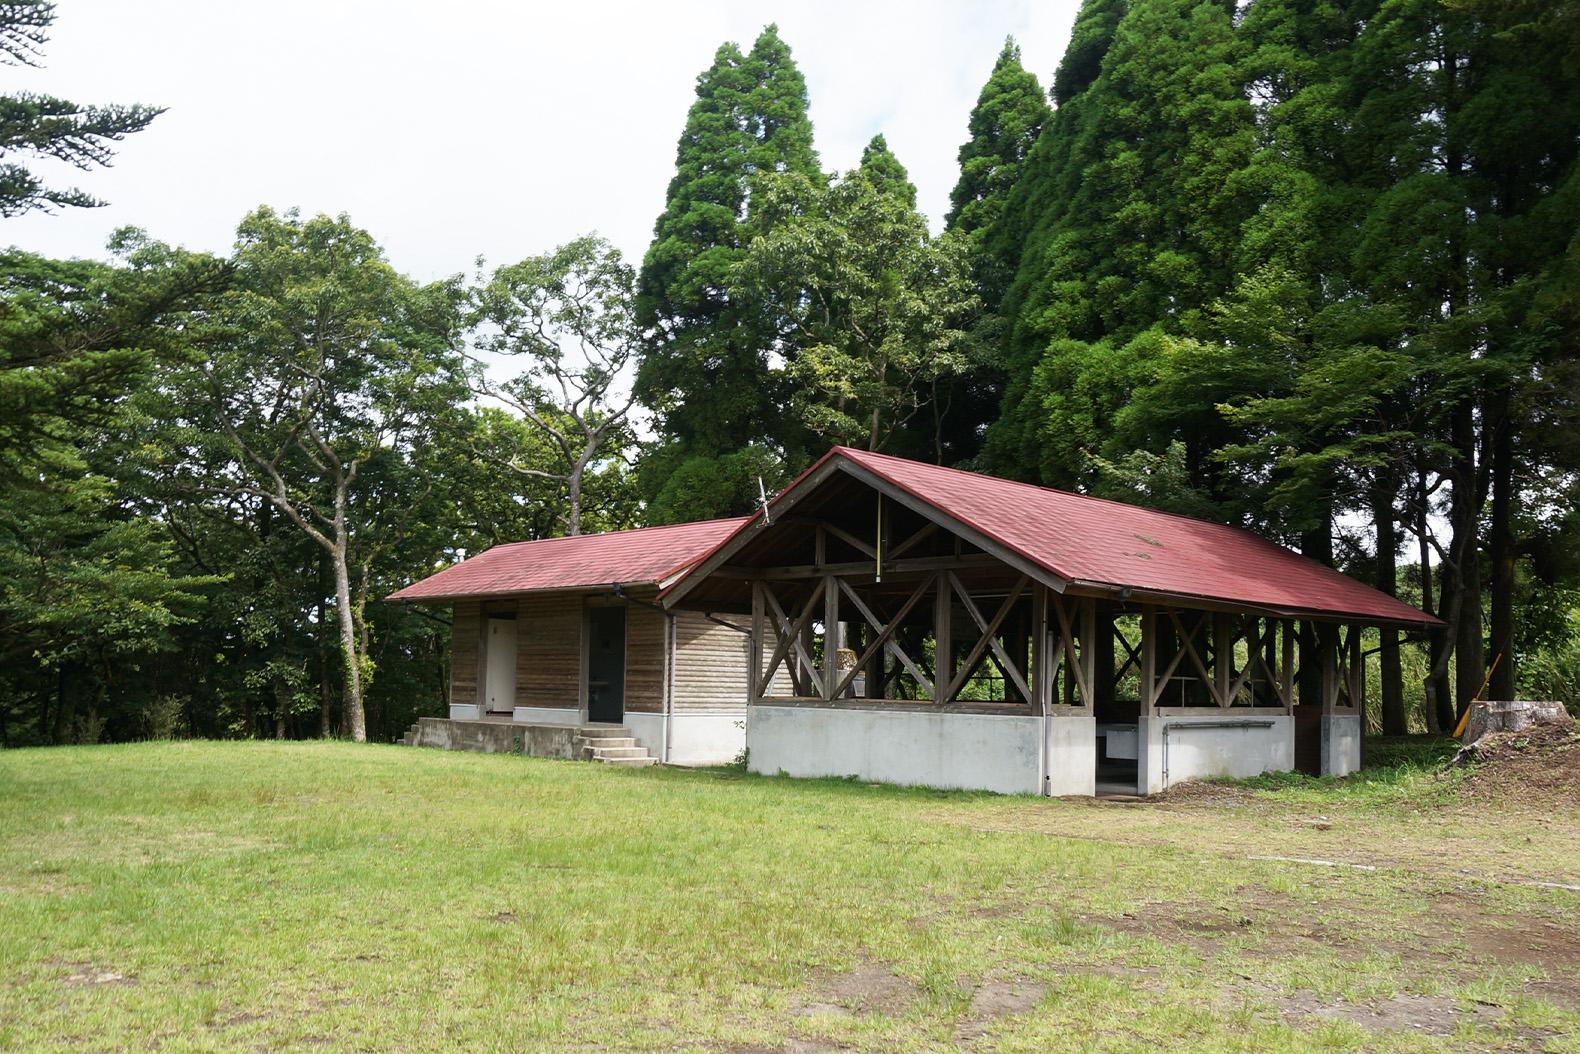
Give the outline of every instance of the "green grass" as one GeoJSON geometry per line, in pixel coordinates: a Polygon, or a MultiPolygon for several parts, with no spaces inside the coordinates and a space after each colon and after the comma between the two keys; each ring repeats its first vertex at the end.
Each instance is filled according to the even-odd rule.
{"type": "Polygon", "coordinates": [[[1580,882],[1580,814],[1494,812],[1445,792],[1418,758],[1388,778],[1234,789],[1229,799],[1126,806],[896,789],[853,782],[751,778],[734,771],[620,770],[578,763],[343,744],[171,743],[0,753],[0,1050],[695,1051],[1295,1051],[1580,1050],[1579,894],[1524,882],[1580,882]],[[1251,858],[1270,855],[1364,863],[1377,871],[1251,858]]]}

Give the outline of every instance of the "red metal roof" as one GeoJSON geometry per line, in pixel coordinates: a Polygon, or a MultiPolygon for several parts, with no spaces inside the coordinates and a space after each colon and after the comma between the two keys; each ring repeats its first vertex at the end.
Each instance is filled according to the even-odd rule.
{"type": "Polygon", "coordinates": [[[511,543],[494,547],[389,595],[388,600],[433,600],[662,582],[693,563],[748,520],[740,517],[658,527],[511,543]]]}
{"type": "MultiPolygon", "coordinates": [[[[845,447],[835,447],[817,463],[841,457],[1069,582],[1250,607],[1277,612],[1394,623],[1437,624],[1435,617],[1244,529],[1111,501],[845,447]]],[[[818,465],[814,465],[775,500],[792,492],[818,465]]]]}

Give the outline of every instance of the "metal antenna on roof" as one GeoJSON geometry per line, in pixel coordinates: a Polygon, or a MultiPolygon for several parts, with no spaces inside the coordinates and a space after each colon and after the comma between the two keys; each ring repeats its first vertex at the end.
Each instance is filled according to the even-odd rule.
{"type": "Polygon", "coordinates": [[[759,474],[758,480],[759,488],[759,502],[763,517],[764,525],[771,525],[771,521],[769,507],[769,502],[763,479],[759,474]]]}

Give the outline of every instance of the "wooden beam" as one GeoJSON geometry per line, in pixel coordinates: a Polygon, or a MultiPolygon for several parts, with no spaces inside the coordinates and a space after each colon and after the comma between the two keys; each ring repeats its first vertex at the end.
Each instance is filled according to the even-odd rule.
{"type": "Polygon", "coordinates": [[[957,577],[950,572],[949,582],[959,596],[964,607],[983,633],[959,668],[957,676],[951,679],[949,689],[943,700],[950,701],[970,676],[988,648],[992,649],[1005,669],[1006,676],[1012,677],[1025,698],[1030,702],[1034,699],[1014,663],[1010,661],[996,637],[997,632],[1028,582],[1028,577],[1022,576],[1001,603],[991,622],[986,620],[957,577]]]}
{"type": "Polygon", "coordinates": [[[898,504],[910,509],[924,519],[933,521],[959,538],[969,542],[975,547],[1009,565],[1035,581],[1039,581],[1062,594],[1067,582],[1055,573],[998,542],[974,527],[944,512],[930,503],[895,486],[881,476],[853,462],[840,461],[841,470],[870,486],[898,504]]]}
{"type": "MultiPolygon", "coordinates": [[[[735,579],[787,580],[820,578],[827,574],[849,577],[872,576],[876,574],[876,560],[817,564],[786,565],[777,567],[723,566],[712,573],[717,577],[735,579]]],[[[885,576],[917,572],[930,573],[942,570],[987,570],[1002,568],[1006,574],[1015,573],[1013,568],[1005,567],[1002,561],[985,554],[969,554],[962,556],[921,557],[902,560],[885,559],[883,570],[885,576]]]]}
{"type": "Polygon", "coordinates": [[[1052,603],[1060,630],[1062,644],[1065,657],[1065,668],[1073,672],[1076,682],[1075,686],[1085,704],[1090,706],[1092,699],[1090,683],[1087,679],[1088,671],[1081,655],[1077,653],[1074,622],[1065,606],[1065,597],[1052,597],[1052,603]]]}
{"type": "Polygon", "coordinates": [[[939,530],[939,526],[936,522],[928,521],[921,528],[893,547],[886,555],[891,558],[897,558],[939,530]]]}
{"type": "MultiPolygon", "coordinates": [[[[821,586],[813,588],[795,622],[791,623],[772,591],[764,583],[763,596],[775,619],[776,633],[782,632],[763,677],[761,693],[765,694],[766,689],[778,667],[786,658],[791,648],[796,650],[800,659],[815,676],[815,668],[800,639],[801,632],[808,625],[821,593],[821,586]]],[[[793,669],[791,670],[792,681],[797,679],[793,669]]]]}
{"type": "MultiPolygon", "coordinates": [[[[1200,630],[1209,616],[1203,613],[1198,619],[1195,626],[1187,633],[1177,612],[1171,610],[1168,615],[1180,638],[1183,653],[1189,656],[1201,681],[1216,695],[1213,676],[1209,671],[1195,648],[1194,637],[1200,630]]],[[[1180,657],[1176,655],[1176,666],[1180,657]]]]}
{"type": "MultiPolygon", "coordinates": [[[[841,580],[837,585],[851,600],[863,617],[877,632],[877,636],[858,659],[851,671],[839,682],[833,693],[835,697],[841,697],[858,672],[877,654],[891,648],[900,656],[905,655],[897,644],[891,644],[893,635],[905,618],[925,594],[930,584],[927,580],[921,582],[893,617],[885,624],[879,622],[871,611],[853,590],[841,580]]],[[[912,664],[907,656],[900,659],[920,682],[930,684],[912,664]]]]}

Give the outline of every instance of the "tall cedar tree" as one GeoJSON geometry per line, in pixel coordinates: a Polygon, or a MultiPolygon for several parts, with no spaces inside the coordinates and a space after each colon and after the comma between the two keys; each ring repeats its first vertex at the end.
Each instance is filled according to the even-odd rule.
{"type": "MultiPolygon", "coordinates": [[[[1251,205],[1237,178],[1253,147],[1252,108],[1238,87],[1236,69],[1240,44],[1226,7],[1215,0],[1136,0],[1116,22],[1114,0],[1087,0],[1054,88],[1061,104],[1039,139],[1004,221],[1026,231],[1016,275],[1003,304],[1013,328],[1008,340],[1008,383],[1001,418],[990,429],[983,457],[994,470],[1065,486],[1092,481],[1092,454],[1122,454],[1143,444],[1147,437],[1120,433],[1117,415],[1155,367],[1165,334],[1178,331],[1232,282],[1231,251],[1251,205]]],[[[1184,448],[1193,476],[1201,476],[1212,436],[1187,435],[1184,448]]]]}
{"type": "MultiPolygon", "coordinates": [[[[1013,271],[1001,238],[993,238],[1028,157],[1052,112],[1038,79],[1022,66],[1019,47],[1008,37],[967,121],[969,137],[959,150],[960,175],[951,194],[945,229],[967,238],[973,260],[973,273],[983,310],[973,327],[978,349],[996,348],[1004,329],[998,308],[1013,271]]],[[[949,410],[942,456],[952,463],[976,455],[984,431],[998,409],[1004,386],[1002,366],[995,356],[984,354],[973,371],[951,380],[943,402],[949,410]]]]}
{"type": "MultiPolygon", "coordinates": [[[[762,226],[752,206],[751,182],[759,174],[790,172],[818,176],[805,83],[776,27],[769,25],[744,57],[734,43],[721,46],[711,67],[699,77],[696,96],[679,143],[675,175],[638,277],[637,320],[651,335],[635,386],[640,399],[656,414],[665,449],[647,462],[645,474],[654,491],[682,464],[691,458],[718,459],[750,444],[779,438],[780,393],[774,384],[753,305],[741,303],[731,292],[730,273],[762,226]]],[[[688,511],[702,515],[725,510],[694,507],[688,511]]]]}
{"type": "MultiPolygon", "coordinates": [[[[945,228],[972,236],[978,243],[986,242],[988,232],[997,225],[1042,127],[1052,113],[1038,79],[1022,66],[1020,49],[1011,37],[1005,43],[968,119],[969,138],[959,149],[960,175],[951,193],[945,228]]],[[[979,244],[978,279],[989,309],[995,308],[1009,277],[992,247],[979,244]]]]}

